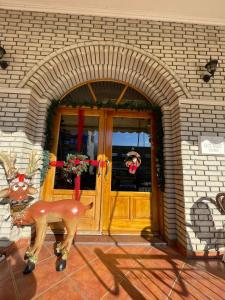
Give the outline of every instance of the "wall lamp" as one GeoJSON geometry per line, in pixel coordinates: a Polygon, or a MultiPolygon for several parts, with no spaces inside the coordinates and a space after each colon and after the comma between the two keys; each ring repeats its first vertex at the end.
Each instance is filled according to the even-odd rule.
{"type": "Polygon", "coordinates": [[[2,69],[6,69],[8,67],[8,63],[6,62],[7,61],[1,60],[6,53],[5,49],[2,47],[0,47],[0,66],[2,69]]]}
{"type": "Polygon", "coordinates": [[[216,59],[211,59],[210,57],[210,61],[205,65],[206,71],[204,71],[202,77],[205,82],[207,82],[212,78],[214,78],[214,74],[216,70],[218,62],[218,60],[216,59]]]}

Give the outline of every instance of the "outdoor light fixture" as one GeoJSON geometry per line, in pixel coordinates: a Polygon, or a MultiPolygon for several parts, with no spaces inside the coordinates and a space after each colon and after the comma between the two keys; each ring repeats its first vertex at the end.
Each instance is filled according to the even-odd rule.
{"type": "Polygon", "coordinates": [[[8,67],[8,63],[6,62],[7,61],[1,60],[6,53],[5,49],[2,47],[0,47],[0,66],[2,69],[6,69],[8,67]]]}
{"type": "Polygon", "coordinates": [[[211,79],[209,78],[213,78],[217,67],[218,61],[217,59],[210,59],[210,61],[205,65],[206,71],[203,72],[203,76],[202,77],[205,82],[207,82],[211,79]]]}

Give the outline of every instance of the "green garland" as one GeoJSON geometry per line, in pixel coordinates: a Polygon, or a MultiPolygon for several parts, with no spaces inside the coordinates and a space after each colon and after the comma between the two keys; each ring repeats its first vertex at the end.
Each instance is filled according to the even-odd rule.
{"type": "Polygon", "coordinates": [[[89,163],[84,160],[86,160],[89,158],[85,155],[79,154],[67,154],[66,160],[63,169],[63,173],[66,178],[68,177],[68,174],[72,174],[72,173],[79,176],[84,172],[87,172],[89,165],[89,163]],[[75,160],[79,160],[80,162],[79,164],[75,164],[75,160]]]}
{"type": "Polygon", "coordinates": [[[45,177],[49,168],[50,157],[50,153],[49,150],[43,150],[42,161],[42,168],[40,172],[40,181],[41,185],[43,184],[45,177]]]}
{"type": "Polygon", "coordinates": [[[157,148],[156,150],[157,154],[157,174],[158,186],[161,191],[164,191],[165,180],[164,175],[164,163],[163,144],[163,135],[162,114],[160,107],[156,108],[154,112],[156,117],[157,129],[156,138],[157,136],[157,142],[156,140],[157,148]]]}
{"type": "Polygon", "coordinates": [[[127,101],[117,104],[111,100],[105,101],[96,101],[94,104],[93,101],[78,101],[75,99],[66,99],[66,98],[62,100],[53,100],[48,108],[46,122],[46,130],[45,134],[46,138],[45,143],[45,148],[43,158],[44,163],[42,173],[42,183],[44,180],[45,175],[48,168],[49,158],[49,150],[51,149],[52,135],[52,129],[53,119],[59,106],[76,107],[102,108],[110,108],[118,110],[125,109],[139,111],[150,111],[154,112],[156,116],[157,126],[157,169],[158,185],[160,190],[164,191],[164,175],[163,144],[163,138],[162,115],[161,108],[157,106],[150,103],[142,103],[127,101]]]}

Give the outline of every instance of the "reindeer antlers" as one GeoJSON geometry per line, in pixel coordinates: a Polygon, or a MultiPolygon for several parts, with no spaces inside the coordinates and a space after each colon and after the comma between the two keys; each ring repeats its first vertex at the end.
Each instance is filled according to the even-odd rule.
{"type": "MultiPolygon", "coordinates": [[[[18,173],[18,169],[15,167],[16,155],[15,153],[11,153],[11,152],[8,153],[0,152],[0,160],[3,164],[5,171],[8,182],[9,181],[15,178],[18,173]]],[[[37,155],[37,153],[36,151],[32,151],[30,155],[29,162],[27,167],[25,173],[27,177],[31,178],[38,169],[38,163],[40,159],[37,155]]]]}
{"type": "Polygon", "coordinates": [[[37,155],[37,152],[36,151],[32,151],[30,155],[29,162],[28,166],[27,167],[25,173],[27,177],[31,178],[38,169],[39,169],[38,164],[38,163],[40,159],[37,155]]]}
{"type": "Polygon", "coordinates": [[[15,178],[18,172],[18,169],[15,167],[16,155],[15,153],[5,153],[1,152],[0,155],[0,160],[3,164],[6,174],[7,180],[11,180],[11,179],[15,178]]]}

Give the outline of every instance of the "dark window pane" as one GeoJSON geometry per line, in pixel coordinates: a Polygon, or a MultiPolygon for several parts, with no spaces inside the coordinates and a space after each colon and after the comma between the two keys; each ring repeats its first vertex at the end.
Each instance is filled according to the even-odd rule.
{"type": "Polygon", "coordinates": [[[76,102],[77,106],[79,104],[84,105],[84,103],[87,105],[93,105],[93,100],[89,89],[87,85],[83,85],[83,86],[77,88],[69,93],[62,99],[61,103],[62,105],[64,104],[68,105],[71,103],[72,103],[76,102]]]}
{"type": "Polygon", "coordinates": [[[117,100],[124,88],[124,84],[116,83],[117,82],[103,81],[98,81],[100,82],[95,82],[91,84],[91,85],[96,96],[97,100],[103,103],[106,101],[110,101],[114,102],[117,100]]]}
{"type": "Polygon", "coordinates": [[[123,102],[129,103],[127,104],[133,103],[135,102],[136,104],[143,105],[149,103],[147,99],[141,94],[132,88],[130,86],[126,91],[122,99],[121,103],[125,103],[123,102]]]}
{"type": "Polygon", "coordinates": [[[113,121],[112,146],[112,176],[111,191],[151,191],[151,159],[150,126],[150,120],[141,119],[121,118],[114,118],[113,121]],[[132,150],[137,151],[139,155],[140,153],[142,163],[134,174],[130,174],[128,169],[125,164],[126,154],[132,150]]]}
{"type": "MultiPolygon", "coordinates": [[[[59,138],[58,144],[57,159],[59,161],[65,161],[68,154],[73,154],[77,153],[77,130],[78,116],[68,116],[64,115],[61,119],[59,138]]],[[[87,159],[95,160],[97,159],[98,149],[98,118],[85,116],[84,119],[84,123],[82,145],[81,153],[89,157],[87,159]]],[[[62,168],[56,168],[55,184],[54,189],[74,189],[74,179],[76,177],[72,174],[67,179],[63,173],[62,168]]],[[[83,173],[81,176],[81,190],[95,190],[96,182],[96,167],[90,166],[89,167],[88,171],[83,173]]]]}

